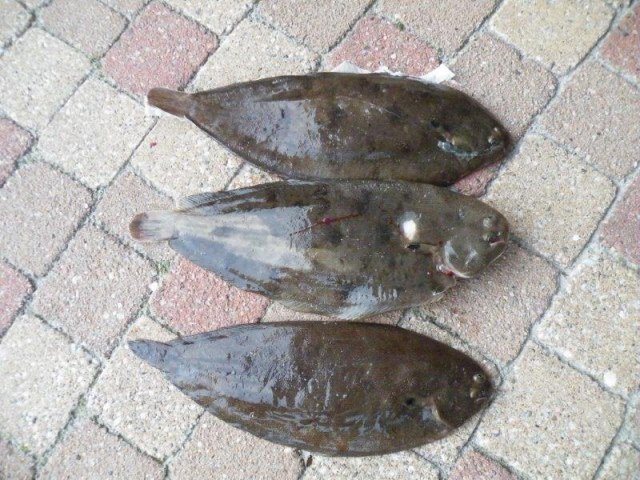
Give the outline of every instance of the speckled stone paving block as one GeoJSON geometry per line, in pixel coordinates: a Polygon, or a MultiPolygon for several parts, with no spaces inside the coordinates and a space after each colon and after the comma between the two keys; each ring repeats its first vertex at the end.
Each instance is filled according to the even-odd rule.
{"type": "Polygon", "coordinates": [[[153,2],[138,16],[132,25],[106,54],[103,64],[104,71],[122,88],[136,95],[145,95],[151,87],[182,88],[217,45],[217,39],[197,24],[177,14],[159,2],[153,2]]]}
{"type": "Polygon", "coordinates": [[[549,140],[537,135],[530,135],[521,142],[519,151],[490,187],[486,200],[504,214],[509,221],[514,235],[523,239],[539,252],[552,258],[563,266],[568,266],[585,245],[615,195],[615,186],[607,178],[579,160],[575,155],[570,154],[549,140]]]}
{"type": "Polygon", "coordinates": [[[0,430],[9,434],[36,455],[40,455],[53,444],[59,431],[65,424],[80,395],[84,393],[94,376],[95,368],[88,356],[61,335],[35,318],[25,316],[17,319],[6,334],[0,346],[0,430]]]}
{"type": "Polygon", "coordinates": [[[432,70],[439,65],[437,53],[427,44],[414,35],[402,30],[396,25],[387,20],[374,16],[366,16],[356,24],[352,32],[326,57],[324,62],[328,71],[347,61],[367,70],[375,71],[382,67],[386,67],[393,71],[399,71],[409,75],[420,76],[432,70]]]}
{"type": "Polygon", "coordinates": [[[158,188],[177,199],[194,193],[223,190],[242,162],[241,158],[229,151],[205,133],[189,122],[173,117],[163,116],[140,145],[132,157],[132,165],[146,178],[158,188]]]}
{"type": "Polygon", "coordinates": [[[174,257],[174,253],[165,242],[155,243],[138,242],[132,239],[129,230],[129,225],[133,217],[138,213],[145,211],[170,209],[174,207],[173,202],[168,198],[160,194],[144,183],[142,179],[128,170],[120,175],[108,189],[96,208],[94,218],[96,222],[123,242],[148,255],[155,261],[169,261],[174,257]]]}
{"type": "Polygon", "coordinates": [[[6,118],[0,119],[0,186],[3,184],[15,168],[16,161],[27,151],[33,142],[33,138],[31,134],[6,118]]]}
{"type": "Polygon", "coordinates": [[[382,0],[376,4],[376,10],[385,16],[398,22],[411,31],[424,38],[437,48],[450,55],[460,48],[469,36],[492,11],[496,0],[447,0],[419,2],[412,0],[382,0]]]}
{"type": "Polygon", "coordinates": [[[473,279],[461,280],[457,286],[446,293],[441,301],[422,307],[424,312],[468,342],[480,349],[484,354],[502,363],[509,362],[518,354],[532,324],[542,315],[555,291],[557,272],[545,261],[527,252],[512,243],[501,258],[485,272],[473,279]]]}
{"type": "Polygon", "coordinates": [[[193,90],[206,90],[238,82],[274,76],[306,73],[314,69],[318,57],[306,48],[297,44],[283,34],[255,21],[248,18],[241,22],[225,40],[219,48],[199,71],[192,84],[193,90]]]}
{"type": "Polygon", "coordinates": [[[29,456],[13,445],[5,440],[0,439],[0,477],[4,480],[29,480],[34,477],[35,469],[34,462],[29,456]]]}
{"type": "Polygon", "coordinates": [[[263,479],[292,480],[297,479],[302,469],[301,460],[292,449],[268,442],[229,425],[206,413],[195,428],[191,437],[169,465],[170,478],[185,480],[199,480],[203,478],[218,478],[228,480],[263,479]]]}
{"type": "Polygon", "coordinates": [[[42,164],[30,164],[20,169],[9,178],[0,192],[0,216],[3,220],[3,228],[0,228],[0,249],[5,257],[21,268],[38,276],[43,275],[51,263],[64,247],[82,217],[88,211],[91,197],[87,190],[67,177],[42,164]]]}
{"type": "Polygon", "coordinates": [[[45,126],[53,114],[72,93],[77,85],[90,67],[89,60],[59,40],[38,28],[32,28],[17,40],[0,59],[0,106],[4,108],[9,115],[19,123],[33,129],[39,129],[45,126]]]}
{"type": "Polygon", "coordinates": [[[631,140],[640,138],[640,122],[631,120],[640,118],[640,92],[596,62],[590,62],[581,67],[576,73],[558,99],[541,117],[541,124],[549,133],[560,141],[575,148],[580,153],[586,156],[588,162],[594,164],[607,173],[619,178],[627,174],[637,166],[640,159],[640,142],[631,140]]]}
{"type": "Polygon", "coordinates": [[[629,441],[633,443],[640,449],[640,393],[639,391],[634,399],[630,400],[630,405],[628,415],[626,422],[626,429],[627,427],[626,435],[629,441]]]}
{"type": "Polygon", "coordinates": [[[321,2],[311,2],[304,0],[266,0],[259,3],[257,13],[265,18],[271,23],[282,29],[295,38],[317,51],[327,51],[343,36],[371,2],[367,0],[329,0],[321,2]]]}
{"type": "Polygon", "coordinates": [[[65,40],[91,57],[99,57],[107,50],[126,26],[126,20],[120,15],[97,0],[55,0],[40,13],[40,19],[45,28],[65,40]]]}
{"type": "Polygon", "coordinates": [[[588,377],[579,373],[543,351],[537,346],[528,345],[518,359],[510,375],[503,384],[501,394],[497,397],[485,416],[476,433],[475,441],[481,446],[530,478],[546,478],[574,480],[591,479],[622,421],[623,405],[619,399],[605,392],[588,377]]]}
{"type": "MultiPolygon", "coordinates": [[[[345,321],[336,318],[310,313],[301,313],[287,308],[278,302],[273,302],[269,307],[260,322],[297,321],[345,321]]],[[[366,318],[366,322],[373,323],[383,323],[395,325],[399,322],[401,315],[401,311],[395,311],[381,315],[377,315],[366,318]]]]}
{"type": "Polygon", "coordinates": [[[237,289],[213,274],[180,257],[161,287],[154,295],[151,302],[153,312],[163,318],[173,328],[185,335],[193,334],[231,325],[255,322],[263,316],[269,301],[263,296],[237,289]]]}
{"type": "Polygon", "coordinates": [[[542,342],[556,350],[563,356],[591,373],[610,389],[625,394],[634,393],[640,386],[640,357],[637,343],[640,336],[640,280],[637,273],[613,261],[608,255],[591,253],[590,257],[579,265],[568,277],[564,289],[556,297],[537,330],[537,336],[542,342]]]}
{"type": "Polygon", "coordinates": [[[0,0],[0,10],[2,14],[0,17],[0,47],[9,43],[26,28],[29,23],[31,16],[29,12],[19,3],[14,0],[0,0]]]}
{"type": "Polygon", "coordinates": [[[85,344],[96,353],[107,354],[112,349],[122,329],[139,307],[152,279],[153,271],[151,265],[129,249],[122,246],[93,226],[87,226],[79,232],[49,274],[44,278],[34,296],[32,308],[53,324],[59,325],[75,339],[85,344]]]}
{"type": "Polygon", "coordinates": [[[556,88],[556,78],[536,62],[524,59],[511,47],[490,35],[482,34],[473,39],[451,67],[456,75],[455,80],[457,86],[479,101],[495,114],[498,118],[515,137],[520,137],[533,117],[548,103],[556,88]]]}
{"type": "Polygon", "coordinates": [[[411,452],[405,451],[389,455],[355,458],[338,458],[319,456],[313,456],[312,464],[306,471],[304,476],[305,480],[361,479],[392,480],[410,480],[418,478],[422,480],[435,480],[439,479],[437,469],[417,455],[411,452]]]}
{"type": "Polygon", "coordinates": [[[107,184],[130,155],[150,126],[152,120],[144,115],[144,108],[131,99],[100,80],[91,77],[73,95],[44,131],[36,148],[42,153],[45,159],[59,165],[93,188],[107,184]]]}
{"type": "Polygon", "coordinates": [[[495,461],[476,451],[472,450],[468,450],[458,461],[449,476],[449,480],[517,480],[517,477],[495,461]]]}
{"type": "MultiPolygon", "coordinates": [[[[115,350],[109,362],[97,381],[88,398],[88,408],[91,413],[98,416],[99,422],[116,432],[147,453],[161,460],[178,450],[203,410],[198,405],[176,389],[159,371],[138,358],[129,349],[125,342],[115,350]]],[[[169,341],[176,337],[146,317],[139,318],[126,335],[125,340],[146,339],[161,341],[169,341]]]]}
{"type": "Polygon", "coordinates": [[[32,292],[32,287],[28,279],[19,272],[4,262],[0,262],[0,335],[1,337],[10,325],[13,318],[21,306],[26,296],[32,292]]]}
{"type": "Polygon", "coordinates": [[[218,35],[229,31],[246,13],[251,7],[255,0],[220,0],[205,2],[198,0],[168,0],[168,3],[188,16],[193,18],[210,29],[218,35]]]}
{"type": "Polygon", "coordinates": [[[608,28],[615,12],[602,0],[577,2],[570,0],[563,0],[550,2],[546,0],[507,0],[492,18],[490,25],[527,54],[539,60],[558,74],[564,74],[584,57],[608,28]]]}
{"type": "Polygon", "coordinates": [[[140,10],[149,0],[103,0],[105,4],[106,4],[128,17],[132,16],[140,10]]]}
{"type": "Polygon", "coordinates": [[[638,480],[640,477],[640,451],[628,444],[615,445],[606,460],[601,470],[595,480],[638,480]]]}
{"type": "Polygon", "coordinates": [[[620,23],[609,35],[600,52],[601,57],[606,60],[615,67],[625,73],[633,77],[636,81],[640,81],[640,5],[636,5],[636,7],[625,16],[620,23]]]}
{"type": "Polygon", "coordinates": [[[277,175],[266,172],[248,163],[244,163],[233,178],[228,186],[225,190],[231,190],[253,186],[264,183],[274,182],[281,179],[277,175]]]}
{"type": "Polygon", "coordinates": [[[120,439],[104,430],[88,419],[82,419],[76,421],[53,451],[39,477],[43,479],[64,479],[87,480],[113,478],[118,479],[143,479],[148,480],[164,478],[163,467],[152,459],[137,451],[120,439]]]}

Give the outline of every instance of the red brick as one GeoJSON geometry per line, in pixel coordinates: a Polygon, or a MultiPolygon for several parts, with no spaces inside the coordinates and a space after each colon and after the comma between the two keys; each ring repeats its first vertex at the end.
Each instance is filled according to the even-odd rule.
{"type": "Polygon", "coordinates": [[[7,119],[0,119],[0,186],[4,183],[7,178],[15,168],[15,162],[22,156],[32,143],[33,139],[30,133],[20,127],[7,119]]]}
{"type": "Polygon", "coordinates": [[[496,175],[500,167],[500,163],[494,163],[474,172],[455,183],[454,189],[462,194],[474,196],[478,197],[484,194],[489,183],[496,175]]]}
{"type": "Polygon", "coordinates": [[[468,451],[464,456],[459,459],[449,477],[449,480],[517,480],[516,476],[494,461],[475,451],[468,451]]]}
{"type": "Polygon", "coordinates": [[[20,307],[24,299],[33,290],[28,280],[21,274],[8,265],[0,262],[0,337],[10,325],[10,323],[20,307]]]}
{"type": "Polygon", "coordinates": [[[604,243],[614,248],[635,263],[640,264],[640,177],[637,177],[629,186],[622,200],[616,207],[611,217],[606,223],[603,230],[602,239],[604,243]]]}
{"type": "Polygon", "coordinates": [[[177,14],[160,3],[154,2],[143,11],[134,23],[122,36],[106,55],[103,66],[107,74],[112,77],[119,86],[137,95],[144,95],[152,87],[182,88],[217,45],[217,38],[196,23],[177,14]]]}
{"type": "Polygon", "coordinates": [[[343,42],[328,55],[326,62],[329,69],[333,68],[343,62],[348,61],[362,68],[373,71],[385,66],[394,71],[400,71],[410,75],[421,76],[439,65],[437,53],[427,44],[412,34],[402,31],[393,23],[375,16],[368,16],[359,21],[353,30],[343,42]]]}
{"type": "Polygon", "coordinates": [[[231,325],[255,322],[261,318],[267,307],[268,301],[265,297],[240,290],[226,283],[218,277],[206,271],[184,259],[180,259],[167,279],[152,300],[151,305],[153,311],[167,321],[171,327],[183,334],[193,334],[231,325]]]}
{"type": "Polygon", "coordinates": [[[640,3],[622,19],[622,20],[616,29],[610,34],[601,51],[601,55],[612,64],[633,76],[640,81],[640,3]]]}

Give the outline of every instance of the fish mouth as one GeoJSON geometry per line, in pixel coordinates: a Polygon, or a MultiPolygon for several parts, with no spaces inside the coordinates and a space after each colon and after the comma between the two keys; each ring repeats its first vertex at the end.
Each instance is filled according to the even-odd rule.
{"type": "Polygon", "coordinates": [[[462,278],[471,278],[471,275],[462,272],[454,267],[448,260],[445,255],[442,263],[437,266],[437,270],[445,275],[450,276],[462,278]]]}

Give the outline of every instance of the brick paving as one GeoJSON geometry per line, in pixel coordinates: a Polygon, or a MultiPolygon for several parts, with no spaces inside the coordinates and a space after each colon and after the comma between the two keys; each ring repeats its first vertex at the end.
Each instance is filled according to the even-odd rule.
{"type": "Polygon", "coordinates": [[[0,0],[0,253],[0,478],[300,479],[386,478],[465,479],[628,479],[640,470],[640,330],[640,138],[639,1],[466,0],[433,2],[382,0],[307,2],[295,0],[0,0]],[[277,178],[243,162],[189,123],[147,110],[142,99],[149,87],[164,86],[195,91],[267,76],[329,69],[346,60],[368,69],[387,67],[417,76],[444,62],[456,75],[452,82],[492,110],[510,130],[515,144],[507,159],[459,182],[455,188],[493,203],[511,221],[513,241],[504,257],[477,279],[463,280],[438,303],[371,319],[419,331],[461,349],[485,365],[500,387],[490,407],[444,440],[392,456],[351,459],[311,456],[258,439],[209,416],[130,352],[125,340],[139,338],[167,339],[235,323],[321,317],[297,314],[261,297],[238,290],[176,256],[165,246],[133,243],[127,232],[129,218],[138,211],[172,207],[173,200],[192,193],[253,185],[277,178]]]}

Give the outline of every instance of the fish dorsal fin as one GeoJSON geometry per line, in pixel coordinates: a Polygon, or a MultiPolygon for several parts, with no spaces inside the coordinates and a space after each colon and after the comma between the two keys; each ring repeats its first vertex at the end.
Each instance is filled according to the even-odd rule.
{"type": "Polygon", "coordinates": [[[178,202],[176,207],[180,210],[185,210],[193,208],[206,206],[208,204],[214,203],[224,198],[229,196],[231,192],[222,191],[220,192],[207,192],[195,194],[182,198],[178,202]]]}

